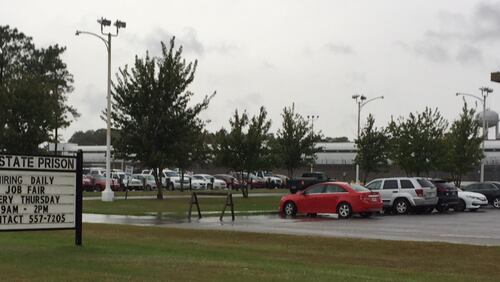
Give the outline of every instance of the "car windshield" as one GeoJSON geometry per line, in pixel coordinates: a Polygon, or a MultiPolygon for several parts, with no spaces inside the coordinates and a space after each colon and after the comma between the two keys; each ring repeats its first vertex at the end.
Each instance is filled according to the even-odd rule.
{"type": "Polygon", "coordinates": [[[355,184],[350,184],[350,185],[355,191],[360,192],[369,192],[371,191],[363,186],[355,184]]]}

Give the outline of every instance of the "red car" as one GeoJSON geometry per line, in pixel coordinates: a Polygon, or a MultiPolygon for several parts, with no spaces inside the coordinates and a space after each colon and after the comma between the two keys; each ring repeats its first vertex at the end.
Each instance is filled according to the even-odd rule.
{"type": "Polygon", "coordinates": [[[380,212],[384,206],[378,192],[372,192],[363,186],[341,182],[325,182],[316,184],[294,194],[286,195],[281,198],[280,205],[280,212],[287,216],[293,216],[299,213],[314,215],[318,213],[337,213],[340,218],[349,218],[355,213],[359,213],[362,217],[367,217],[371,215],[375,212],[380,212]]]}
{"type": "MultiPolygon", "coordinates": [[[[95,175],[94,178],[94,189],[99,191],[103,191],[105,190],[106,182],[106,177],[102,175],[95,175]]],[[[116,191],[120,190],[120,185],[117,179],[113,178],[112,178],[110,183],[110,187],[112,191],[116,191]]]]}

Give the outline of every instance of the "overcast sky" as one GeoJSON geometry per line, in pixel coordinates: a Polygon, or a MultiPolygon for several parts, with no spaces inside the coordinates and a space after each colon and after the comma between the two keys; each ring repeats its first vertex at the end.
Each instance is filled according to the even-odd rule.
{"type": "Polygon", "coordinates": [[[489,86],[495,90],[488,99],[488,107],[500,111],[500,85],[489,81],[490,72],[500,70],[500,2],[487,0],[385,1],[313,1],[274,1],[268,0],[256,1],[144,1],[14,1],[0,0],[0,25],[10,25],[33,37],[38,48],[57,43],[67,47],[64,59],[75,80],[75,91],[69,95],[69,101],[82,115],[62,134],[66,141],[75,131],[102,128],[106,125],[98,116],[105,107],[107,62],[104,44],[91,36],[75,36],[75,29],[100,33],[100,27],[96,20],[102,16],[112,20],[121,19],[128,24],[112,42],[113,77],[119,67],[133,63],[135,55],[144,56],[147,50],[154,55],[160,55],[160,41],[168,42],[173,34],[183,46],[188,60],[198,59],[198,70],[190,90],[194,92],[197,101],[214,91],[218,93],[202,117],[210,122],[207,129],[214,131],[227,126],[229,117],[236,108],[255,114],[262,104],[266,107],[272,120],[274,132],[281,124],[282,107],[295,103],[297,111],[303,115],[320,115],[313,125],[327,136],[347,136],[351,139],[356,135],[357,107],[351,96],[359,93],[371,98],[382,94],[386,99],[371,102],[362,110],[362,121],[370,113],[374,114],[377,126],[384,126],[391,118],[422,110],[427,106],[437,107],[448,120],[456,119],[460,111],[463,101],[455,96],[456,92],[479,94],[478,87],[489,86]]]}

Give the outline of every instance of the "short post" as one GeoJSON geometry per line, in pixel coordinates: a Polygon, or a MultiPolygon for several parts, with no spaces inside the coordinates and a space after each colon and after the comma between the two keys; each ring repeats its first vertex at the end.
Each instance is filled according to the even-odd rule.
{"type": "Polygon", "coordinates": [[[198,218],[200,219],[202,218],[201,213],[199,206],[198,200],[196,192],[192,192],[192,195],[190,199],[190,206],[188,214],[188,219],[190,223],[191,219],[192,209],[193,204],[195,204],[198,212],[198,218]]]}

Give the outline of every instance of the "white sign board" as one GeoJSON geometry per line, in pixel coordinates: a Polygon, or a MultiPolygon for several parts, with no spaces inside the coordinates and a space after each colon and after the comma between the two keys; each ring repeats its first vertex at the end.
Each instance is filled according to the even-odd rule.
{"type": "Polygon", "coordinates": [[[55,229],[76,228],[76,219],[77,211],[76,206],[77,198],[77,159],[73,157],[27,156],[0,155],[0,231],[5,230],[55,229]]]}

